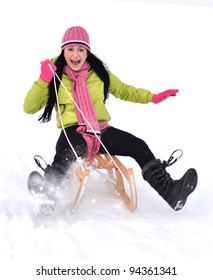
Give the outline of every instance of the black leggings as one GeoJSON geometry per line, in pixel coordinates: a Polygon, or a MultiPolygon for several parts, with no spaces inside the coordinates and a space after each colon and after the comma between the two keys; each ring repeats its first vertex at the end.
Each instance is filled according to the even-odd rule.
{"type": "MultiPolygon", "coordinates": [[[[128,156],[134,159],[139,165],[142,170],[145,164],[156,158],[151,151],[146,143],[141,139],[127,132],[118,129],[110,126],[103,130],[101,136],[101,140],[108,151],[111,155],[124,156],[128,156]]],[[[71,148],[65,136],[63,131],[62,131],[56,145],[56,152],[52,166],[53,169],[59,168],[61,171],[66,172],[72,162],[76,161],[76,157],[71,148]]],[[[78,156],[81,157],[85,157],[87,153],[87,147],[86,142],[80,133],[76,131],[77,126],[72,126],[65,129],[68,137],[78,156]]],[[[101,145],[99,153],[106,153],[104,148],[101,145]]]]}

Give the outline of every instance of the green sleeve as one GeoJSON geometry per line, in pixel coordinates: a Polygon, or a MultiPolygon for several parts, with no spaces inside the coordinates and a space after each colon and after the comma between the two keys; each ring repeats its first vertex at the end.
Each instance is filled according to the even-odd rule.
{"type": "MultiPolygon", "coordinates": [[[[38,80],[34,82],[31,88],[28,92],[26,97],[24,101],[24,110],[26,113],[33,114],[37,112],[45,106],[48,100],[49,93],[48,92],[48,85],[50,84],[44,81],[39,78],[38,80]]],[[[58,56],[56,56],[50,60],[54,63],[57,60],[58,56]]]]}
{"type": "Polygon", "coordinates": [[[149,102],[152,102],[152,98],[153,94],[148,90],[141,88],[137,88],[127,84],[123,83],[120,79],[110,72],[109,71],[110,81],[110,85],[109,90],[112,95],[123,100],[137,103],[141,103],[145,104],[149,102]]]}
{"type": "Polygon", "coordinates": [[[24,110],[26,113],[33,114],[37,112],[45,106],[48,100],[49,93],[48,92],[48,84],[49,83],[45,82],[39,78],[38,80],[34,82],[31,88],[28,92],[25,98],[24,103],[24,110]]]}

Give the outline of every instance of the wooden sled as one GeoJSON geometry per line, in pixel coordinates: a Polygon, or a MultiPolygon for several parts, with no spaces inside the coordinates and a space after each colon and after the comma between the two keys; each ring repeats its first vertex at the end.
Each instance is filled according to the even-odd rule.
{"type": "Polygon", "coordinates": [[[97,170],[102,169],[106,169],[109,173],[114,171],[115,175],[115,187],[119,194],[130,211],[134,211],[137,207],[137,194],[136,189],[135,180],[132,168],[126,168],[120,161],[116,156],[110,156],[106,154],[97,154],[93,162],[86,162],[86,168],[84,169],[79,165],[76,169],[76,173],[78,178],[80,182],[80,185],[73,203],[72,208],[73,211],[76,211],[80,204],[84,194],[85,190],[90,174],[91,167],[92,168],[97,170]],[[128,180],[127,181],[129,186],[129,196],[125,189],[124,179],[128,180]]]}

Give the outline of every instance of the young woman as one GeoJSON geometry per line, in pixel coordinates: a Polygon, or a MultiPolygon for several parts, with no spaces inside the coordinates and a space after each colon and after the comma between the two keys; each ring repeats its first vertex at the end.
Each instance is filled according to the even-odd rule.
{"type": "MultiPolygon", "coordinates": [[[[26,113],[33,114],[37,112],[45,106],[44,110],[38,121],[47,122],[51,119],[52,110],[55,106],[56,111],[57,125],[59,129],[66,128],[62,130],[56,145],[56,153],[52,164],[47,166],[44,173],[44,178],[40,176],[40,184],[43,189],[48,188],[50,185],[55,187],[61,183],[65,177],[71,163],[75,161],[76,157],[68,142],[70,141],[79,157],[88,157],[91,161],[97,153],[105,153],[104,145],[110,154],[115,155],[132,157],[139,165],[142,171],[142,176],[162,197],[174,210],[180,210],[185,204],[188,196],[195,188],[197,184],[197,173],[195,169],[189,168],[180,180],[173,180],[167,172],[166,167],[171,165],[170,161],[161,161],[156,158],[146,143],[141,139],[127,132],[109,125],[110,115],[106,108],[105,103],[109,93],[123,100],[145,104],[149,102],[158,103],[166,99],[171,96],[175,96],[178,90],[173,89],[162,92],[158,94],[153,94],[148,90],[131,86],[124,83],[118,78],[91,52],[89,35],[85,29],[79,26],[75,26],[67,29],[62,39],[61,50],[60,55],[53,59],[44,61],[41,66],[41,73],[39,79],[34,82],[25,99],[24,104],[24,110],[26,113]],[[67,91],[71,94],[72,98],[67,94],[67,91]],[[57,78],[53,79],[54,73],[57,78]]],[[[30,177],[37,176],[34,171],[30,177]]]]}

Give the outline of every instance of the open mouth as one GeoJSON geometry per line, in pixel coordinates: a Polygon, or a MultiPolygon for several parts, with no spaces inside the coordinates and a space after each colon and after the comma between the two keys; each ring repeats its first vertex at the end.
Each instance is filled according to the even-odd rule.
{"type": "Polygon", "coordinates": [[[71,60],[71,62],[74,66],[78,66],[80,64],[80,60],[71,60]]]}

